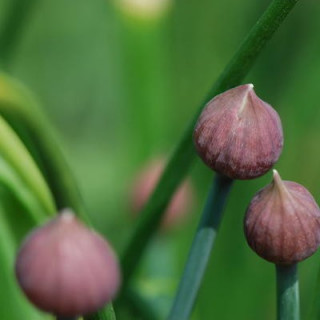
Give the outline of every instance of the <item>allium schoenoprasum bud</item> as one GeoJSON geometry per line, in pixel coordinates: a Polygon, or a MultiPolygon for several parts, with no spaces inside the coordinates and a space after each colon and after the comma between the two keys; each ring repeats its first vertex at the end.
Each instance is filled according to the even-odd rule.
{"type": "MultiPolygon", "coordinates": [[[[148,163],[141,171],[139,171],[131,187],[130,198],[130,202],[133,215],[136,216],[143,207],[147,201],[155,187],[165,167],[165,158],[156,158],[148,163]]],[[[191,212],[190,208],[192,207],[194,191],[190,179],[186,179],[179,187],[173,196],[164,214],[162,221],[162,229],[166,230],[181,224],[191,212]]]]}
{"type": "Polygon", "coordinates": [[[109,245],[103,238],[80,222],[70,210],[64,210],[61,214],[43,226],[36,229],[27,237],[18,254],[16,261],[16,276],[19,284],[29,300],[40,309],[62,317],[73,317],[93,313],[112,300],[115,296],[120,284],[120,273],[118,264],[115,254],[109,245]]]}
{"type": "Polygon", "coordinates": [[[252,200],[247,210],[244,223],[245,234],[248,244],[258,255],[267,260],[276,264],[289,265],[303,260],[309,257],[316,251],[320,244],[320,211],[318,206],[314,199],[307,189],[297,183],[289,181],[282,181],[277,171],[273,171],[273,182],[258,192],[252,200]]]}
{"type": "Polygon", "coordinates": [[[283,135],[281,121],[277,112],[268,104],[260,99],[255,93],[252,84],[246,84],[231,89],[217,96],[208,103],[202,112],[195,127],[194,134],[194,144],[199,155],[208,166],[219,173],[234,179],[251,179],[265,174],[275,163],[278,159],[281,153],[283,145],[283,135]]]}

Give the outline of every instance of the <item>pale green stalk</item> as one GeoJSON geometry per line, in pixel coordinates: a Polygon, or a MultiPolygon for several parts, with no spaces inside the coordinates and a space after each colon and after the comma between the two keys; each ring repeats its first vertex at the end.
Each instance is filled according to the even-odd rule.
{"type": "Polygon", "coordinates": [[[297,264],[287,265],[289,266],[276,265],[277,296],[277,320],[300,320],[300,314],[299,293],[298,272],[298,268],[297,264]]]}
{"type": "Polygon", "coordinates": [[[185,320],[189,319],[201,285],[206,269],[210,255],[221,221],[223,212],[233,181],[229,178],[219,175],[217,175],[209,193],[196,234],[194,238],[187,262],[179,286],[168,320],[185,320]]]}

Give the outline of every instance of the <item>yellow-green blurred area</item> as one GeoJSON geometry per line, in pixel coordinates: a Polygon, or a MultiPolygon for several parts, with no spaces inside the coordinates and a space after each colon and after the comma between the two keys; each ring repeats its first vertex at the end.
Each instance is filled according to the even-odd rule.
{"type": "MultiPolygon", "coordinates": [[[[204,97],[251,27],[270,1],[199,0],[76,0],[33,0],[33,4],[20,31],[17,43],[5,66],[7,72],[25,84],[36,96],[57,132],[69,164],[75,175],[95,227],[109,239],[119,253],[123,250],[134,224],[130,214],[128,192],[136,173],[149,160],[157,156],[170,154],[204,97]]],[[[265,49],[244,82],[252,82],[258,95],[277,109],[282,119],[285,138],[284,150],[276,167],[283,179],[296,181],[309,189],[319,203],[320,199],[320,43],[320,3],[314,0],[301,0],[265,49]]],[[[275,281],[274,266],[258,257],[248,248],[243,233],[243,219],[246,208],[254,193],[272,180],[269,172],[263,178],[235,183],[197,302],[194,318],[202,320],[217,319],[266,320],[275,318],[275,281]]],[[[165,318],[187,255],[213,174],[201,161],[197,160],[191,171],[196,203],[192,206],[192,218],[171,232],[159,234],[150,246],[135,282],[135,289],[165,318]]],[[[300,264],[301,311],[304,319],[309,313],[314,294],[320,259],[319,253],[300,264]]],[[[3,25],[11,0],[0,0],[0,29],[3,25]]],[[[120,309],[118,319],[139,319],[120,309]]],[[[3,320],[17,320],[6,318],[6,304],[0,305],[3,320]]]]}

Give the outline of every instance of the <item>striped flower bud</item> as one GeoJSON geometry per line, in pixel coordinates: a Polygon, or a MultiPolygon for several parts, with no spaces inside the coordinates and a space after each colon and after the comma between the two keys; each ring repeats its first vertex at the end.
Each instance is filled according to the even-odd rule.
{"type": "Polygon", "coordinates": [[[316,251],[320,244],[320,211],[318,206],[314,199],[307,189],[297,183],[289,181],[282,181],[277,171],[274,169],[274,175],[273,182],[257,193],[252,200],[247,210],[244,225],[246,238],[249,245],[258,255],[267,260],[274,263],[288,265],[301,261],[309,257],[316,251]]]}
{"type": "Polygon", "coordinates": [[[252,84],[245,84],[229,90],[217,96],[208,103],[199,118],[194,131],[194,141],[197,152],[204,162],[211,168],[219,173],[234,179],[251,179],[265,174],[274,164],[278,159],[282,150],[283,144],[283,136],[281,122],[278,114],[270,105],[263,101],[255,94],[252,84]]]}

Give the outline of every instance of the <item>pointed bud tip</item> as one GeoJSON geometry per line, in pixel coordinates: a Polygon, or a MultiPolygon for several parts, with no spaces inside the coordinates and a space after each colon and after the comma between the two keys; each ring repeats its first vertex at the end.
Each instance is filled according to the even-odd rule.
{"type": "Polygon", "coordinates": [[[75,217],[75,215],[73,211],[71,209],[67,208],[65,209],[63,209],[60,213],[60,220],[63,222],[69,222],[74,221],[75,217]]]}
{"type": "Polygon", "coordinates": [[[245,86],[247,86],[249,90],[253,90],[254,89],[254,85],[251,83],[250,83],[245,86]]]}
{"type": "Polygon", "coordinates": [[[282,180],[277,170],[275,169],[272,170],[273,174],[273,180],[275,184],[280,185],[282,182],[282,180]]]}
{"type": "Polygon", "coordinates": [[[276,169],[273,169],[273,184],[277,189],[280,193],[282,195],[289,194],[289,191],[286,186],[280,175],[276,169]]]}
{"type": "Polygon", "coordinates": [[[248,99],[253,93],[255,97],[255,93],[253,89],[254,87],[254,85],[252,84],[245,84],[247,85],[243,85],[243,98],[242,102],[239,107],[238,113],[238,117],[241,117],[241,115],[244,111],[248,105],[248,99]]]}

